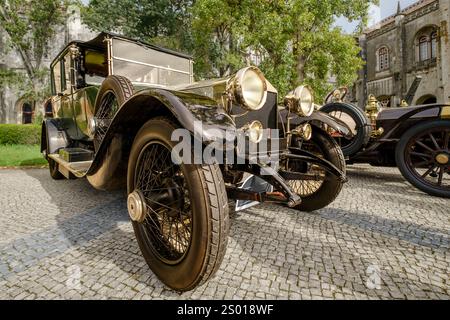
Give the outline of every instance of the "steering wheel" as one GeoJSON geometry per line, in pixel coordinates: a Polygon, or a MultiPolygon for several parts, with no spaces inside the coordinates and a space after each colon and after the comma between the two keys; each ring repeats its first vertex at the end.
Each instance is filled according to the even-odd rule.
{"type": "Polygon", "coordinates": [[[349,91],[347,87],[340,87],[340,88],[332,90],[326,97],[325,100],[325,104],[340,102],[343,102],[345,98],[349,91]]]}

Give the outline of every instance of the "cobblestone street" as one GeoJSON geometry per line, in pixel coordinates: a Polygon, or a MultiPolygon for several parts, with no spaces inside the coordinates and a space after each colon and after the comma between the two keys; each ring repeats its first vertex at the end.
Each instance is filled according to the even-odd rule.
{"type": "Polygon", "coordinates": [[[69,181],[52,181],[46,169],[12,170],[0,170],[0,299],[250,299],[450,299],[450,252],[449,248],[450,200],[431,197],[422,193],[404,181],[397,169],[374,168],[367,166],[353,166],[348,168],[350,180],[337,200],[329,207],[313,214],[303,213],[275,205],[263,205],[232,215],[229,245],[223,264],[215,278],[193,291],[181,295],[165,288],[149,269],[139,251],[127,213],[124,192],[109,193],[94,190],[85,180],[69,181]]]}

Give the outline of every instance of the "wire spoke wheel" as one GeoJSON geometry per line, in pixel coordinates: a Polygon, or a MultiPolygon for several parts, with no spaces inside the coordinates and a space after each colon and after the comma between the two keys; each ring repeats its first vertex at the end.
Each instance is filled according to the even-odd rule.
{"type": "Polygon", "coordinates": [[[95,105],[95,125],[90,129],[93,134],[94,149],[97,152],[105,139],[107,132],[114,118],[118,112],[121,106],[131,98],[134,92],[134,88],[130,80],[122,76],[113,75],[107,77],[103,82],[97,94],[95,105]]]}
{"type": "Polygon", "coordinates": [[[95,150],[98,150],[114,117],[117,112],[119,108],[119,104],[116,96],[113,91],[108,91],[102,98],[99,108],[96,115],[96,131],[94,137],[94,144],[95,150]]]}
{"type": "MultiPolygon", "coordinates": [[[[321,209],[333,202],[339,194],[343,185],[343,181],[339,178],[328,172],[319,165],[309,163],[305,161],[289,159],[286,165],[286,169],[290,172],[303,174],[305,178],[301,180],[288,180],[287,182],[294,192],[298,194],[302,199],[302,203],[296,209],[309,212],[321,209]]],[[[300,148],[330,162],[345,174],[345,162],[343,154],[337,142],[325,132],[316,128],[311,140],[302,142],[298,139],[293,139],[292,144],[293,147],[300,148]]]]}
{"type": "MultiPolygon", "coordinates": [[[[318,191],[321,187],[326,177],[326,171],[318,165],[311,164],[307,164],[302,161],[294,160],[289,160],[289,171],[296,172],[302,172],[308,175],[317,177],[316,179],[306,180],[292,180],[288,181],[288,185],[292,188],[293,191],[303,198],[312,195],[318,191]]],[[[321,158],[324,158],[324,154],[320,147],[312,141],[308,141],[303,143],[302,148],[303,149],[312,153],[321,158]]]]}
{"type": "Polygon", "coordinates": [[[414,176],[425,184],[435,187],[450,191],[450,147],[449,143],[450,137],[450,128],[431,128],[417,135],[410,140],[405,149],[405,163],[407,167],[414,176]]]}
{"type": "Polygon", "coordinates": [[[161,259],[170,264],[179,262],[187,252],[191,243],[193,219],[189,191],[185,181],[181,167],[172,163],[170,150],[160,142],[151,142],[142,150],[137,163],[135,174],[135,188],[141,191],[144,196],[147,210],[145,220],[139,226],[142,230],[148,244],[161,259]]]}
{"type": "Polygon", "coordinates": [[[229,211],[227,193],[219,165],[200,165],[185,163],[178,161],[173,162],[172,153],[177,144],[171,139],[173,132],[180,127],[173,119],[161,117],[148,120],[141,128],[134,139],[129,158],[127,178],[128,192],[128,210],[139,247],[148,265],[160,280],[173,289],[179,291],[188,291],[205,282],[218,270],[225,254],[228,239],[229,225],[229,211]]]}

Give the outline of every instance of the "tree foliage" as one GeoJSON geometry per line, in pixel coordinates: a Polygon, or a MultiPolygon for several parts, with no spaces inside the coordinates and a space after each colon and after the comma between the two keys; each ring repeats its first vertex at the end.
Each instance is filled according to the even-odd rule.
{"type": "MultiPolygon", "coordinates": [[[[199,79],[228,75],[251,62],[250,54],[262,57],[260,67],[282,95],[303,82],[312,86],[318,98],[322,97],[329,89],[328,78],[334,74],[339,85],[351,85],[356,78],[357,71],[362,65],[356,40],[334,25],[336,17],[342,16],[365,24],[370,5],[378,0],[164,0],[92,0],[82,9],[83,20],[91,29],[99,31],[113,31],[178,50],[193,54],[196,61],[194,68],[199,79]]],[[[8,36],[8,45],[17,51],[26,72],[21,74],[6,72],[0,73],[0,82],[18,85],[31,97],[42,90],[39,86],[46,74],[41,62],[58,27],[63,21],[68,0],[0,0],[0,26],[8,36]]]]}
{"type": "Polygon", "coordinates": [[[242,67],[251,63],[250,54],[262,57],[260,67],[271,82],[284,94],[303,82],[312,86],[319,101],[331,87],[328,81],[331,75],[335,76],[338,85],[351,85],[357,77],[357,71],[362,67],[357,40],[352,35],[348,35],[335,25],[336,18],[342,16],[351,21],[359,21],[361,26],[365,26],[370,5],[377,4],[378,0],[131,0],[91,0],[83,12],[84,21],[94,30],[103,31],[117,31],[123,34],[193,54],[196,62],[194,66],[197,77],[201,79],[228,75],[242,67]]]}
{"type": "Polygon", "coordinates": [[[334,25],[336,17],[343,16],[350,20],[359,20],[363,26],[367,20],[367,15],[370,5],[378,1],[356,0],[197,0],[193,9],[193,29],[196,48],[196,58],[202,72],[208,69],[217,70],[218,75],[223,75],[249,62],[249,52],[263,57],[260,67],[268,78],[283,94],[302,83],[307,83],[315,89],[317,97],[322,97],[330,88],[328,81],[330,75],[335,75],[339,85],[351,85],[357,76],[357,71],[362,65],[362,60],[358,57],[359,49],[357,41],[352,35],[348,35],[334,25]]]}
{"type": "Polygon", "coordinates": [[[0,27],[7,35],[6,43],[8,47],[17,52],[24,69],[25,73],[20,73],[12,71],[2,71],[0,74],[0,81],[4,84],[16,86],[31,100],[35,100],[40,98],[47,93],[48,88],[45,84],[45,79],[48,73],[46,68],[43,64],[43,60],[49,49],[50,44],[58,28],[63,22],[68,1],[64,0],[0,0],[0,27]]]}
{"type": "Polygon", "coordinates": [[[125,35],[169,47],[173,49],[181,50],[185,50],[190,47],[190,37],[189,28],[190,14],[189,10],[194,0],[91,0],[82,12],[83,22],[87,24],[92,30],[118,32],[125,35]]]}

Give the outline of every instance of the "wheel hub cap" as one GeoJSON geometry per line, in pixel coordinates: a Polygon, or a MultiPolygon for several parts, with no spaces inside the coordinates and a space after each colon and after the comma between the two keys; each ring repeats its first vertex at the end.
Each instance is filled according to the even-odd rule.
{"type": "Polygon", "coordinates": [[[129,215],[132,220],[133,221],[141,223],[145,220],[147,212],[144,197],[141,191],[137,190],[135,190],[135,191],[130,194],[129,194],[127,202],[128,211],[129,215]]]}
{"type": "Polygon", "coordinates": [[[448,155],[444,153],[441,153],[436,156],[436,160],[439,164],[444,165],[448,163],[449,161],[449,155],[448,155]]]}

